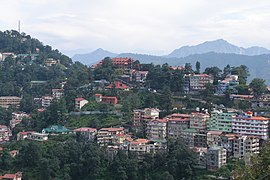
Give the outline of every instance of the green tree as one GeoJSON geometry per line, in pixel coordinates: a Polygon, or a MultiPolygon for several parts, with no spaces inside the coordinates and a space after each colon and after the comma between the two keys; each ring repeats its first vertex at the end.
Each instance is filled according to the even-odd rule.
{"type": "Polygon", "coordinates": [[[200,70],[201,66],[199,61],[197,61],[196,64],[196,69],[195,73],[198,74],[200,73],[200,70]]]}
{"type": "Polygon", "coordinates": [[[250,74],[249,75],[249,71],[247,67],[248,66],[242,65],[238,67],[232,67],[231,72],[232,75],[237,75],[239,76],[238,80],[239,78],[239,84],[246,84],[247,80],[247,78],[250,74]]]}
{"type": "Polygon", "coordinates": [[[267,88],[266,83],[265,85],[265,80],[258,78],[254,78],[256,79],[253,79],[249,85],[249,86],[252,90],[255,97],[257,97],[261,95],[266,92],[267,88]]]}
{"type": "Polygon", "coordinates": [[[214,66],[215,67],[209,67],[205,69],[204,74],[212,75],[214,79],[214,80],[213,84],[216,85],[218,84],[218,80],[222,79],[221,78],[221,72],[222,72],[218,67],[214,66]]]}

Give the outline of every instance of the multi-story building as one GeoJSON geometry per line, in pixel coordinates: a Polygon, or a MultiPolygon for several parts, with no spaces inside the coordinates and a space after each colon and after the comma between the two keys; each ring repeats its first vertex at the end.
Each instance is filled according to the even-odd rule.
{"type": "Polygon", "coordinates": [[[42,133],[45,134],[55,135],[62,134],[68,134],[72,132],[72,131],[63,126],[59,125],[52,125],[47,128],[42,129],[42,133]]]}
{"type": "Polygon", "coordinates": [[[204,130],[206,129],[206,123],[207,121],[210,117],[208,113],[201,113],[197,112],[195,113],[191,113],[190,118],[190,128],[204,130]]]}
{"type": "Polygon", "coordinates": [[[51,96],[42,96],[41,101],[41,106],[47,108],[45,107],[49,107],[53,100],[53,97],[51,96]]]}
{"type": "Polygon", "coordinates": [[[182,131],[188,128],[189,128],[190,119],[190,115],[186,114],[173,114],[166,117],[168,120],[167,133],[167,137],[172,139],[176,139],[180,137],[182,137],[182,131]]]}
{"type": "Polygon", "coordinates": [[[208,131],[207,136],[207,143],[208,147],[220,146],[221,144],[221,135],[224,133],[220,131],[208,131]]]}
{"type": "Polygon", "coordinates": [[[235,140],[237,135],[235,134],[229,133],[231,134],[224,134],[224,132],[221,136],[221,142],[220,146],[226,149],[227,151],[227,157],[229,157],[233,156],[233,146],[234,140],[235,140]]]}
{"type": "Polygon", "coordinates": [[[44,63],[46,66],[51,66],[56,64],[60,64],[60,60],[56,60],[52,58],[49,58],[45,60],[44,63]]]}
{"type": "Polygon", "coordinates": [[[118,101],[117,97],[113,96],[102,96],[102,94],[95,94],[95,98],[97,102],[108,104],[112,104],[114,105],[118,103],[118,101]]]}
{"type": "Polygon", "coordinates": [[[218,131],[230,133],[232,132],[232,120],[235,114],[234,113],[224,112],[216,110],[215,110],[211,112],[211,116],[207,122],[207,129],[213,131],[218,131]]]}
{"type": "Polygon", "coordinates": [[[134,75],[135,82],[142,83],[144,83],[147,77],[148,73],[148,71],[136,71],[135,70],[134,75]]]}
{"type": "Polygon", "coordinates": [[[105,88],[109,89],[113,89],[113,88],[121,90],[129,90],[130,88],[130,87],[126,85],[119,81],[115,81],[111,83],[105,88]]]}
{"type": "Polygon", "coordinates": [[[10,128],[4,125],[0,125],[0,143],[8,142],[10,139],[12,135],[12,133],[10,129],[8,129],[10,128]]]}
{"type": "Polygon", "coordinates": [[[147,124],[147,122],[151,121],[152,120],[157,119],[159,118],[159,114],[160,110],[156,108],[146,108],[144,109],[139,109],[133,110],[133,126],[136,127],[141,127],[147,124]]]}
{"type": "Polygon", "coordinates": [[[75,98],[75,108],[76,110],[80,110],[83,106],[87,104],[88,102],[86,99],[82,98],[75,98]]]}
{"type": "Polygon", "coordinates": [[[190,147],[194,147],[194,139],[197,133],[197,130],[193,129],[184,129],[181,133],[181,137],[184,142],[186,146],[190,147]]]}
{"type": "Polygon", "coordinates": [[[218,95],[222,95],[225,94],[226,91],[230,91],[231,94],[237,94],[238,92],[236,87],[239,85],[238,75],[230,75],[228,76],[223,80],[218,81],[218,83],[217,87],[216,92],[218,95]]]}
{"type": "Polygon", "coordinates": [[[166,139],[167,133],[167,120],[165,119],[155,119],[157,120],[152,120],[147,123],[146,133],[147,137],[147,139],[154,140],[162,140],[166,139]]]}
{"type": "Polygon", "coordinates": [[[30,116],[24,112],[13,112],[12,115],[12,119],[10,121],[10,127],[13,128],[18,124],[22,122],[21,121],[25,118],[29,118],[30,116]]]}
{"type": "Polygon", "coordinates": [[[257,136],[261,138],[262,139],[268,139],[269,137],[269,126],[270,119],[268,118],[256,116],[252,116],[252,112],[247,112],[246,114],[242,115],[238,115],[232,118],[232,127],[233,133],[244,135],[257,136]]]}
{"type": "Polygon", "coordinates": [[[76,134],[79,139],[85,141],[90,142],[94,142],[96,138],[97,133],[97,129],[95,128],[81,127],[83,128],[78,128],[73,130],[76,134]]]}
{"type": "Polygon", "coordinates": [[[10,106],[12,106],[19,107],[21,102],[21,98],[20,97],[12,96],[1,96],[0,99],[0,107],[7,108],[10,106]]]}
{"type": "Polygon", "coordinates": [[[205,74],[187,74],[189,75],[184,75],[184,92],[188,94],[189,93],[197,93],[201,91],[206,89],[206,85],[209,84],[213,84],[213,77],[209,75],[205,74]]]}
{"type": "Polygon", "coordinates": [[[195,134],[194,139],[194,147],[201,147],[206,148],[207,146],[207,132],[205,131],[199,131],[195,134]]]}
{"type": "Polygon", "coordinates": [[[116,136],[116,135],[120,134],[124,134],[124,128],[120,127],[122,128],[100,128],[102,129],[98,130],[97,135],[97,142],[100,146],[111,145],[115,142],[116,136]]]}
{"type": "Polygon", "coordinates": [[[226,149],[225,149],[222,147],[212,147],[208,149],[207,156],[207,169],[211,171],[215,171],[217,170],[222,166],[226,164],[227,155],[226,154],[226,149]]]}
{"type": "Polygon", "coordinates": [[[197,154],[196,163],[196,168],[206,169],[207,165],[206,167],[207,163],[207,158],[206,160],[207,152],[208,152],[207,148],[198,147],[194,147],[193,151],[197,154]]]}
{"type": "Polygon", "coordinates": [[[242,158],[246,156],[254,154],[258,154],[259,152],[259,148],[260,144],[259,141],[260,141],[259,137],[255,136],[243,136],[239,135],[238,137],[237,135],[233,142],[233,156],[236,158],[242,158]]]}
{"type": "Polygon", "coordinates": [[[61,99],[61,98],[64,94],[64,89],[52,89],[52,96],[53,98],[58,100],[61,99]]]}
{"type": "Polygon", "coordinates": [[[131,69],[132,67],[133,61],[135,61],[131,58],[112,58],[111,61],[112,59],[112,64],[118,68],[127,69],[131,69]]]}

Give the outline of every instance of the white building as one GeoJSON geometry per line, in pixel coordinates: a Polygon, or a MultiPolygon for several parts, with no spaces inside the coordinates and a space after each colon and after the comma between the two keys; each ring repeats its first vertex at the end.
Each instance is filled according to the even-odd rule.
{"type": "Polygon", "coordinates": [[[166,139],[167,133],[167,120],[165,119],[159,119],[155,120],[152,120],[147,123],[146,133],[147,135],[147,139],[154,140],[162,140],[166,139]]]}
{"type": "Polygon", "coordinates": [[[259,141],[260,141],[259,137],[253,136],[239,136],[241,135],[237,136],[236,137],[233,142],[233,156],[236,158],[242,158],[246,156],[254,154],[258,154],[259,152],[259,145],[260,147],[259,141]]]}
{"type": "Polygon", "coordinates": [[[83,106],[87,104],[88,102],[86,99],[82,98],[75,98],[75,108],[76,110],[80,110],[83,106]]]}
{"type": "Polygon", "coordinates": [[[42,96],[41,101],[41,106],[47,108],[45,107],[49,107],[53,100],[53,97],[49,96],[42,96]]]}

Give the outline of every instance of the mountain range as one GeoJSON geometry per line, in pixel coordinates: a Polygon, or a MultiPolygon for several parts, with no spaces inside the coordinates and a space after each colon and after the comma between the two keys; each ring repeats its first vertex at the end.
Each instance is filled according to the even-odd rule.
{"type": "Polygon", "coordinates": [[[97,49],[97,50],[87,54],[78,54],[71,58],[75,61],[79,61],[87,65],[93,64],[105,57],[130,57],[140,61],[142,63],[147,63],[162,64],[167,63],[170,65],[183,65],[188,62],[195,66],[196,61],[199,61],[201,64],[201,72],[207,67],[218,66],[221,70],[228,64],[232,66],[246,65],[249,69],[250,73],[249,81],[250,80],[257,77],[265,79],[270,86],[270,50],[262,47],[256,47],[256,46],[248,48],[239,47],[228,42],[222,39],[220,39],[213,41],[207,41],[201,44],[194,46],[184,46],[178,49],[173,50],[170,54],[163,56],[158,56],[142,54],[128,53],[124,53],[118,54],[109,52],[102,49],[97,49]]]}

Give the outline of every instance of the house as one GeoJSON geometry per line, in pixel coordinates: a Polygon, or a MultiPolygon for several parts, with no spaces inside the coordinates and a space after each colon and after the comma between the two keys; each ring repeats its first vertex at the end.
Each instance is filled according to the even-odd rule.
{"type": "Polygon", "coordinates": [[[216,94],[219,95],[224,95],[226,91],[228,91],[232,94],[237,94],[238,92],[236,87],[239,85],[238,75],[231,75],[227,76],[224,80],[219,80],[218,83],[216,90],[216,94]]]}
{"type": "Polygon", "coordinates": [[[83,141],[92,142],[94,142],[96,140],[97,130],[96,128],[82,127],[80,128],[78,128],[73,130],[80,139],[83,139],[83,141]]]}
{"type": "Polygon", "coordinates": [[[180,137],[182,137],[182,131],[188,128],[189,128],[190,120],[190,115],[186,114],[175,114],[177,113],[170,115],[165,118],[168,120],[167,131],[167,137],[172,139],[176,139],[180,137]]]}
{"type": "Polygon", "coordinates": [[[227,158],[226,153],[226,149],[225,149],[221,147],[212,147],[208,149],[207,156],[207,170],[211,171],[215,171],[217,170],[222,166],[226,164],[226,160],[227,158]]]}
{"type": "Polygon", "coordinates": [[[17,141],[28,139],[28,140],[41,141],[47,141],[48,139],[48,134],[44,133],[38,133],[34,131],[29,131],[27,132],[19,132],[17,135],[17,141]]]}
{"type": "Polygon", "coordinates": [[[83,106],[87,104],[89,101],[83,98],[75,98],[75,108],[76,110],[80,110],[83,106]]]}
{"type": "Polygon", "coordinates": [[[184,92],[187,94],[191,93],[192,94],[198,93],[206,89],[206,85],[209,84],[213,84],[213,77],[209,75],[205,74],[187,74],[189,75],[184,75],[184,92]]]}
{"type": "Polygon", "coordinates": [[[96,101],[102,103],[107,104],[111,104],[115,105],[119,102],[118,101],[117,97],[113,96],[102,96],[102,94],[95,94],[95,97],[96,101]]]}
{"type": "Polygon", "coordinates": [[[218,131],[230,133],[232,132],[232,120],[235,115],[236,114],[228,112],[224,112],[217,110],[215,110],[211,112],[211,117],[210,117],[208,122],[207,123],[207,129],[211,131],[218,131]]]}
{"type": "Polygon", "coordinates": [[[18,172],[15,174],[5,174],[2,176],[2,180],[22,180],[22,172],[18,172]]]}
{"type": "Polygon", "coordinates": [[[72,131],[63,126],[59,125],[53,125],[47,128],[45,128],[42,130],[42,134],[58,135],[59,134],[69,134],[71,131],[72,133],[72,131]]]}
{"type": "Polygon", "coordinates": [[[0,61],[6,61],[4,60],[8,57],[15,58],[16,57],[14,53],[12,52],[2,52],[4,53],[0,53],[0,61]]]}
{"type": "Polygon", "coordinates": [[[27,139],[37,141],[47,141],[48,139],[48,134],[42,133],[32,132],[28,134],[27,139]]]}
{"type": "Polygon", "coordinates": [[[167,133],[167,119],[154,119],[156,120],[152,120],[147,123],[146,133],[147,139],[154,140],[162,140],[166,139],[167,133]]]}
{"type": "Polygon", "coordinates": [[[252,115],[253,113],[249,111],[247,113],[233,117],[232,122],[232,129],[233,133],[237,134],[255,136],[262,138],[260,139],[265,139],[265,140],[269,138],[269,136],[270,124],[269,126],[270,119],[268,118],[258,116],[254,116],[252,115]]]}
{"type": "Polygon", "coordinates": [[[4,125],[0,125],[0,143],[4,143],[9,141],[12,135],[12,133],[9,127],[8,127],[4,125]]]}
{"type": "Polygon", "coordinates": [[[64,89],[52,89],[52,95],[53,99],[57,99],[57,100],[61,99],[61,98],[64,94],[64,89]]]}
{"type": "Polygon", "coordinates": [[[190,128],[204,130],[206,129],[206,123],[210,117],[208,113],[204,112],[206,113],[202,113],[196,112],[195,113],[191,113],[190,118],[190,128]]]}
{"type": "Polygon", "coordinates": [[[116,135],[123,134],[124,134],[124,128],[120,127],[121,128],[100,128],[102,129],[98,130],[97,135],[97,142],[100,146],[111,145],[115,142],[115,139],[117,139],[116,135]]]}
{"type": "Polygon", "coordinates": [[[20,97],[12,96],[1,96],[0,99],[0,107],[7,108],[10,106],[12,106],[19,107],[21,102],[21,98],[20,97]]]}

